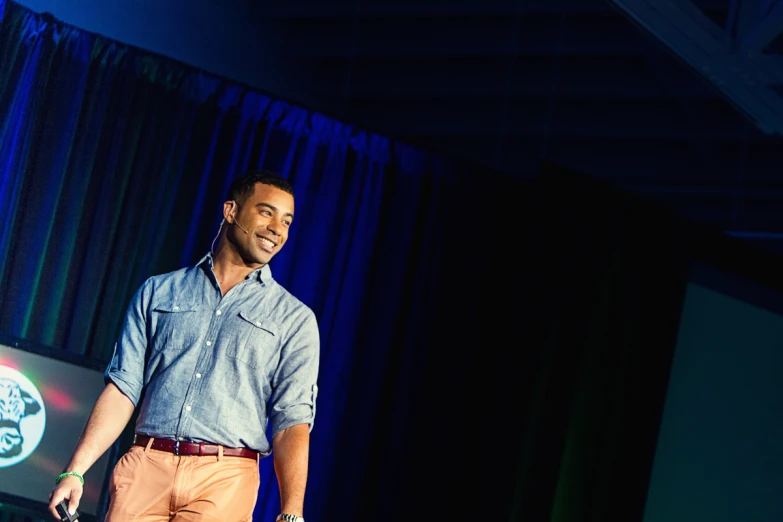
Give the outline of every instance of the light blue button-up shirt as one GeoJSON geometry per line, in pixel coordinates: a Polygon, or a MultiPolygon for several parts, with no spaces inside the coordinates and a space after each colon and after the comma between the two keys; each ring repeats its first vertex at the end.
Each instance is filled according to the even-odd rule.
{"type": "Polygon", "coordinates": [[[274,280],[268,265],[255,271],[223,296],[212,270],[212,257],[208,254],[196,266],[149,278],[137,291],[129,306],[122,331],[105,374],[106,382],[112,381],[135,405],[140,405],[135,432],[155,437],[213,443],[231,447],[246,447],[267,455],[271,450],[270,440],[281,430],[296,424],[307,424],[312,428],[314,422],[320,345],[317,322],[313,312],[274,280]]]}

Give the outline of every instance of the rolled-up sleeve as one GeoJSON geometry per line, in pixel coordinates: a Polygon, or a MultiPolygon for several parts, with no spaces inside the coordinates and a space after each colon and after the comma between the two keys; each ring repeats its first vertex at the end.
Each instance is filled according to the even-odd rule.
{"type": "Polygon", "coordinates": [[[104,380],[106,384],[110,382],[114,384],[133,402],[134,406],[138,405],[143,386],[145,354],[147,347],[146,318],[146,305],[149,301],[150,283],[148,279],[137,291],[128,306],[122,330],[118,340],[115,344],[113,356],[104,373],[104,380]]]}
{"type": "Polygon", "coordinates": [[[269,408],[270,432],[272,438],[281,431],[291,426],[299,424],[308,424],[312,431],[316,409],[316,402],[318,391],[317,380],[319,368],[320,342],[317,320],[310,309],[306,308],[302,319],[282,346],[280,360],[273,381],[273,393],[269,408]]]}

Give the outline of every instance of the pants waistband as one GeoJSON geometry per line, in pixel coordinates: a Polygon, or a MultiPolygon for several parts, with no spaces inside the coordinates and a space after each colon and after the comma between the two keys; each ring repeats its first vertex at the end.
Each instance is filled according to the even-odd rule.
{"type": "Polygon", "coordinates": [[[145,435],[135,434],[133,444],[146,447],[152,439],[152,443],[149,447],[153,449],[168,452],[176,455],[193,456],[213,456],[220,455],[222,450],[222,456],[232,456],[250,458],[258,460],[261,455],[256,451],[245,448],[233,448],[215,444],[195,442],[178,441],[169,439],[149,437],[145,435]]]}

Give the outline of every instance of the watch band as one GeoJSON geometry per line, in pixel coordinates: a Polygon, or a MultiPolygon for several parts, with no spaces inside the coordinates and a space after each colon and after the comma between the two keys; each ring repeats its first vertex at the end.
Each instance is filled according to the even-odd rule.
{"type": "Polygon", "coordinates": [[[281,513],[276,520],[280,521],[281,520],[287,522],[304,522],[304,518],[296,515],[293,515],[285,513],[281,513]]]}

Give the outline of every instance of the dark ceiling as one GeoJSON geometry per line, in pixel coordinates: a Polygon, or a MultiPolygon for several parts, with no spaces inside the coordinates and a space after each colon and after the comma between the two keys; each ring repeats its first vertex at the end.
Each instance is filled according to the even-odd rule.
{"type": "MultiPolygon", "coordinates": [[[[668,204],[688,217],[762,243],[783,253],[783,142],[780,134],[765,134],[736,105],[737,98],[722,94],[715,74],[704,77],[664,43],[667,20],[654,36],[624,13],[633,5],[640,10],[698,14],[696,25],[678,27],[672,21],[670,33],[689,36],[701,29],[735,43],[737,26],[752,27],[753,13],[772,13],[772,29],[783,28],[783,0],[286,0],[137,0],[131,4],[118,0],[20,0],[35,9],[62,13],[76,25],[170,56],[344,121],[451,156],[462,157],[517,176],[533,176],[538,159],[546,157],[668,204]]],[[[766,38],[763,60],[776,59],[763,73],[783,82],[782,38],[766,38]]],[[[741,80],[742,73],[730,59],[723,68],[741,80]]],[[[780,97],[780,126],[783,130],[783,101],[780,97]]],[[[783,96],[783,86],[771,85],[783,96]]],[[[707,44],[695,36],[695,45],[707,44]]]]}
{"type": "MultiPolygon", "coordinates": [[[[404,141],[485,164],[515,175],[530,176],[536,161],[544,155],[674,206],[684,215],[742,235],[780,242],[776,234],[783,233],[783,179],[780,165],[782,138],[762,132],[713,86],[607,0],[527,0],[441,1],[358,0],[342,4],[312,0],[300,0],[275,7],[259,4],[250,15],[272,21],[279,31],[282,61],[302,86],[299,101],[310,107],[404,141]]],[[[730,1],[698,0],[695,4],[717,23],[726,23],[730,1]]]]}

